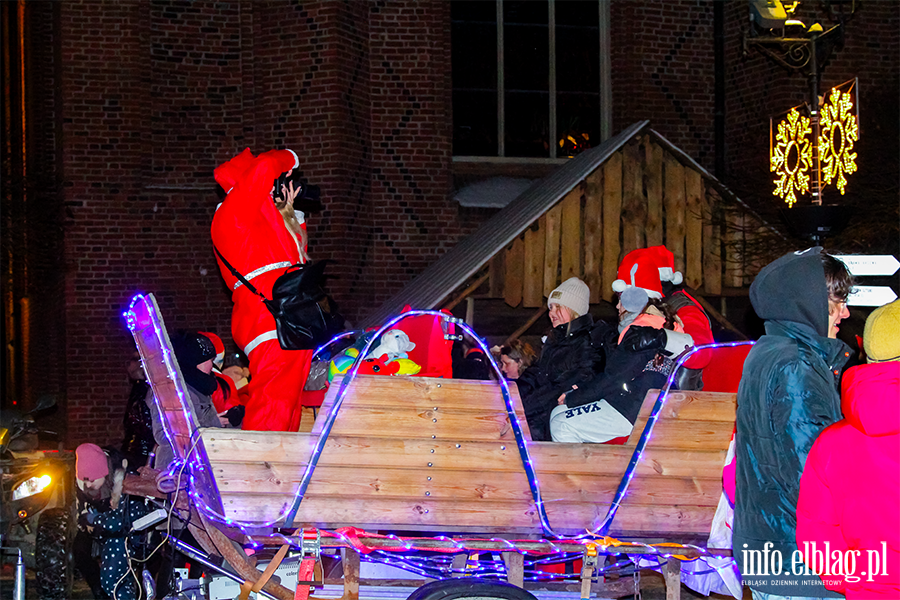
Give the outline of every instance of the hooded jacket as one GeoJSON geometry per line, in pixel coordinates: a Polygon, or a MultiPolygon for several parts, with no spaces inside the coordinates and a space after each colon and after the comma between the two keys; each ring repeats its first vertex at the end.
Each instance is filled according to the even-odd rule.
{"type": "Polygon", "coordinates": [[[796,510],[801,474],[809,451],[820,432],[840,418],[838,387],[841,372],[849,357],[849,348],[840,340],[828,338],[828,294],[819,246],[786,255],[764,267],[750,287],[750,298],[755,311],[765,322],[766,333],[748,353],[738,391],[736,446],[736,498],[733,545],[734,553],[745,579],[753,589],[779,595],[830,596],[815,575],[793,575],[792,560],[796,549],[796,510]],[[744,558],[756,551],[764,551],[768,542],[774,544],[767,549],[780,552],[782,576],[764,573],[744,558]],[[793,586],[804,580],[801,590],[793,586]]]}
{"type": "Polygon", "coordinates": [[[521,396],[532,439],[536,441],[550,441],[549,422],[550,413],[557,405],[558,397],[576,385],[582,385],[593,377],[596,364],[600,359],[600,355],[592,344],[591,333],[593,322],[591,315],[587,314],[579,317],[569,323],[559,325],[550,332],[543,347],[540,359],[534,364],[524,371],[516,383],[521,396]]]}
{"type": "Polygon", "coordinates": [[[848,550],[859,551],[854,572],[848,578],[828,573],[822,577],[827,588],[844,593],[849,600],[875,598],[900,599],[900,444],[900,361],[862,365],[847,370],[842,382],[842,408],[844,419],[826,429],[819,437],[809,454],[801,481],[797,518],[797,546],[814,543],[820,551],[827,545],[832,553],[836,550],[847,556],[848,550]]]}

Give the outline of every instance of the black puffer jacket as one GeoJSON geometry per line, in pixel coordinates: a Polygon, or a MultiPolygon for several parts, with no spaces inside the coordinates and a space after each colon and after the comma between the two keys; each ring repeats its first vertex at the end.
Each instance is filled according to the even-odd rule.
{"type": "Polygon", "coordinates": [[[625,334],[621,344],[617,344],[617,329],[610,327],[611,335],[595,327],[594,344],[598,345],[598,339],[602,334],[604,341],[602,345],[606,359],[605,370],[566,396],[566,407],[573,408],[604,399],[633,425],[638,415],[645,396],[650,389],[663,387],[675,363],[672,359],[664,356],[661,351],[665,348],[666,342],[665,330],[632,325],[625,334]]]}
{"type": "Polygon", "coordinates": [[[802,596],[829,597],[835,595],[824,588],[816,575],[804,576],[792,574],[791,559],[798,548],[796,541],[796,513],[800,479],[809,451],[821,431],[841,418],[839,387],[840,374],[851,352],[841,340],[828,338],[828,293],[818,247],[781,257],[763,269],[750,287],[750,299],[758,315],[765,320],[766,333],[751,350],[746,359],[737,397],[736,468],[736,499],[733,542],[735,550],[755,552],[767,549],[779,552],[785,572],[779,577],[758,577],[752,568],[742,574],[755,582],[750,586],[766,593],[783,594],[789,582],[802,582],[802,596]]]}
{"type": "Polygon", "coordinates": [[[588,314],[554,328],[546,338],[539,361],[525,370],[516,382],[522,399],[526,416],[533,440],[540,441],[550,441],[549,418],[550,413],[557,405],[557,399],[563,393],[571,389],[573,385],[582,385],[593,377],[595,369],[602,360],[602,355],[591,342],[592,317],[588,314]]]}

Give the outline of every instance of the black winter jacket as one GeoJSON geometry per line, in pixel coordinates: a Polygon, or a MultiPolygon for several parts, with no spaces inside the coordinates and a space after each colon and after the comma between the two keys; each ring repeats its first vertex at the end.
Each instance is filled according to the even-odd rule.
{"type": "Polygon", "coordinates": [[[796,550],[796,515],[800,478],[810,449],[821,431],[841,418],[839,387],[840,374],[849,356],[849,348],[840,340],[828,338],[828,296],[818,247],[803,252],[787,255],[764,268],[750,288],[751,301],[758,315],[766,320],[766,333],[751,350],[745,362],[738,393],[736,448],[736,498],[733,546],[738,563],[751,587],[764,592],[784,595],[786,590],[802,584],[802,596],[829,597],[834,595],[823,587],[817,576],[795,576],[792,572],[792,557],[796,550]],[[779,551],[784,572],[781,577],[763,577],[740,557],[764,550],[769,541],[769,551],[779,551]],[[804,583],[786,589],[787,580],[804,583]]]}
{"type": "MultiPolygon", "coordinates": [[[[675,363],[672,359],[664,357],[660,352],[667,344],[664,330],[632,325],[627,331],[621,344],[617,344],[617,330],[612,328],[613,336],[610,340],[607,334],[603,347],[606,358],[605,370],[566,396],[566,407],[573,408],[604,399],[634,425],[645,396],[650,389],[662,388],[675,363]]],[[[595,346],[598,337],[595,333],[595,346]]]]}
{"type": "Polygon", "coordinates": [[[521,396],[532,439],[538,441],[547,441],[551,439],[549,431],[549,414],[557,405],[557,398],[575,385],[580,386],[591,379],[598,364],[602,359],[601,355],[591,342],[592,317],[588,314],[554,328],[547,337],[539,360],[523,372],[516,382],[521,396]]]}

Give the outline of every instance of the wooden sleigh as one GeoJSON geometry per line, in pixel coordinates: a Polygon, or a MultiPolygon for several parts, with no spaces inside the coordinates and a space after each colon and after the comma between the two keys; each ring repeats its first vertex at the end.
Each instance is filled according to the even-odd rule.
{"type": "MultiPolygon", "coordinates": [[[[334,531],[348,526],[369,532],[412,532],[416,536],[524,540],[516,543],[494,542],[504,553],[510,582],[522,586],[522,553],[543,549],[595,553],[654,553],[646,546],[616,546],[594,539],[547,543],[551,533],[563,539],[582,535],[607,521],[602,533],[623,540],[705,543],[722,490],[722,471],[735,420],[735,394],[707,392],[672,392],[658,405],[658,390],[648,393],[631,436],[624,445],[531,443],[517,389],[510,384],[507,405],[502,386],[492,382],[432,378],[361,376],[333,382],[311,433],[260,432],[197,427],[164,326],[153,296],[137,296],[127,316],[176,455],[190,467],[189,495],[208,536],[197,539],[207,551],[221,554],[242,577],[253,582],[261,575],[228,540],[278,545],[286,542],[302,547],[302,533],[292,533],[296,528],[334,531]],[[509,409],[515,413],[523,435],[517,440],[509,409]],[[611,521],[609,509],[618,493],[617,511],[611,521]],[[302,482],[306,484],[299,505],[296,498],[302,482]],[[649,422],[653,425],[652,436],[643,435],[649,422]],[[622,495],[625,472],[632,474],[622,495]]],[[[358,555],[340,538],[328,538],[344,548],[344,598],[358,598],[358,555]]],[[[679,561],[667,557],[666,578],[677,598],[679,561]]],[[[270,581],[263,589],[280,598],[293,598],[295,592],[270,581]]],[[[596,560],[586,560],[581,597],[589,591],[596,560]]],[[[488,547],[450,539],[447,548],[488,547]]],[[[678,555],[697,557],[697,549],[678,549],[678,555]]]]}

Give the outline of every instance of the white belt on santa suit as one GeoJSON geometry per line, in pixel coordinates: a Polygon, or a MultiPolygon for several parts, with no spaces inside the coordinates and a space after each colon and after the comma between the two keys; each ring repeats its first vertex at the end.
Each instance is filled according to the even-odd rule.
{"type": "MultiPolygon", "coordinates": [[[[277,269],[290,267],[293,263],[286,261],[280,261],[282,262],[273,263],[259,268],[247,274],[244,278],[249,281],[263,274],[271,271],[277,269]]],[[[233,285],[233,290],[236,290],[244,284],[240,281],[238,281],[233,285]]]]}

